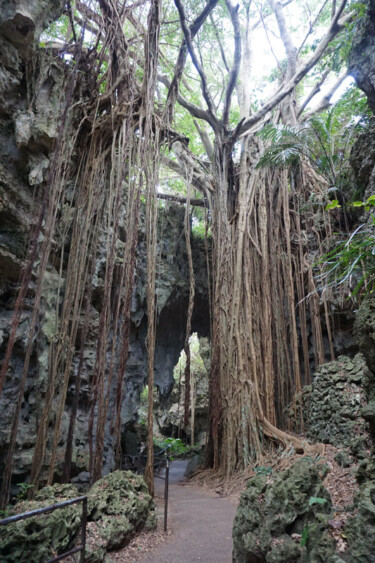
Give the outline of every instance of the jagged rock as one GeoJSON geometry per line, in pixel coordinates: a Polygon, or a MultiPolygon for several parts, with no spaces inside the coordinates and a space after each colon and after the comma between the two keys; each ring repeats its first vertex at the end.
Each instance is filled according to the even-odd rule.
{"type": "Polygon", "coordinates": [[[238,563],[260,563],[267,562],[290,563],[300,561],[310,562],[327,561],[329,556],[333,555],[335,550],[334,543],[326,531],[326,524],[331,507],[330,496],[322,484],[319,468],[309,459],[303,458],[287,470],[275,475],[259,475],[250,479],[245,490],[242,494],[233,527],[233,562],[238,563]],[[308,525],[308,534],[306,548],[300,546],[301,535],[308,525]],[[323,503],[308,504],[312,496],[327,500],[323,503]]]}
{"type": "Polygon", "coordinates": [[[375,536],[374,532],[375,528],[375,479],[371,480],[365,481],[355,499],[355,515],[349,519],[345,527],[345,534],[348,543],[350,555],[350,561],[354,563],[374,563],[375,559],[375,536]]]}
{"type": "Polygon", "coordinates": [[[375,192],[375,120],[372,119],[369,126],[357,139],[352,148],[350,155],[350,164],[354,171],[356,184],[359,189],[358,199],[361,197],[366,198],[375,192]]]}
{"type": "MultiPolygon", "coordinates": [[[[138,531],[154,529],[156,525],[153,500],[149,494],[143,478],[130,472],[117,471],[96,482],[87,494],[88,500],[88,535],[92,534],[87,546],[86,559],[88,563],[100,563],[104,561],[106,552],[124,547],[138,531]]],[[[78,504],[56,510],[49,514],[22,521],[0,528],[0,559],[2,563],[43,563],[57,554],[61,554],[74,546],[79,537],[81,524],[82,504],[78,504]]],[[[35,494],[35,500],[19,502],[8,514],[21,513],[40,508],[80,496],[75,485],[55,485],[43,488],[35,494]]]]}
{"type": "Polygon", "coordinates": [[[52,20],[57,18],[61,14],[64,7],[64,0],[16,0],[12,2],[2,1],[0,5],[2,16],[1,31],[8,39],[20,49],[31,44],[40,33],[52,20]]]}
{"type": "Polygon", "coordinates": [[[368,425],[361,415],[361,411],[367,404],[366,396],[364,387],[367,382],[369,371],[362,355],[358,354],[352,359],[345,356],[340,356],[337,361],[321,365],[316,372],[309,397],[308,426],[308,437],[317,442],[327,443],[349,449],[350,453],[357,457],[362,458],[367,456],[371,444],[368,425]]]}
{"type": "MultiPolygon", "coordinates": [[[[209,395],[210,349],[208,338],[199,338],[199,352],[191,368],[194,380],[194,395],[195,399],[194,430],[195,436],[194,442],[197,444],[205,444],[208,417],[209,395]]],[[[155,415],[160,432],[164,435],[171,436],[177,436],[181,430],[184,430],[185,376],[183,368],[178,379],[174,382],[174,386],[171,392],[169,402],[161,401],[156,396],[156,402],[155,415]]]]}
{"type": "Polygon", "coordinates": [[[375,294],[370,292],[366,297],[358,309],[354,326],[354,334],[359,346],[361,352],[364,356],[370,370],[375,374],[375,294]]]}
{"type": "Polygon", "coordinates": [[[353,41],[348,63],[348,71],[355,79],[358,85],[365,93],[368,99],[370,107],[375,111],[375,0],[368,0],[364,2],[367,8],[365,17],[360,19],[356,24],[355,32],[353,36],[353,41]]]}
{"type": "MultiPolygon", "coordinates": [[[[43,563],[58,553],[62,553],[73,547],[78,532],[81,524],[82,504],[77,504],[60,509],[48,514],[20,521],[0,528],[0,560],[5,563],[43,563]]],[[[40,508],[79,496],[77,489],[71,485],[56,485],[40,490],[35,496],[35,500],[19,502],[14,508],[9,511],[9,516],[40,508]]]]}
{"type": "Polygon", "coordinates": [[[371,434],[374,438],[375,434],[375,400],[373,399],[362,409],[361,414],[362,418],[368,422],[370,426],[371,434]]]}
{"type": "Polygon", "coordinates": [[[88,494],[88,518],[92,522],[91,527],[95,528],[95,541],[90,544],[87,556],[87,561],[93,563],[104,560],[97,557],[103,557],[105,552],[121,548],[127,544],[136,532],[145,528],[149,529],[156,526],[156,521],[153,515],[154,505],[152,498],[149,494],[143,478],[128,471],[116,471],[94,483],[88,494]]]}

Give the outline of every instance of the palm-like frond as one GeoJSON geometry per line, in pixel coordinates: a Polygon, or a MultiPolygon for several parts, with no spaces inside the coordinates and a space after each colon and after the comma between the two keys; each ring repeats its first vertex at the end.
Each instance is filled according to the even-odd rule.
{"type": "Polygon", "coordinates": [[[258,162],[257,167],[273,166],[282,167],[298,163],[302,156],[310,157],[309,147],[311,143],[311,131],[309,126],[305,124],[302,126],[277,125],[269,124],[262,129],[258,134],[261,139],[269,144],[258,162]]]}

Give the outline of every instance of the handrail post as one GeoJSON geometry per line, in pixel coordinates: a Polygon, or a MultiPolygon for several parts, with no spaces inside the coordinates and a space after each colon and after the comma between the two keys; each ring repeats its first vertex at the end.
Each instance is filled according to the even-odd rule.
{"type": "Polygon", "coordinates": [[[164,502],[164,531],[167,532],[168,509],[168,503],[169,483],[169,461],[167,458],[166,468],[165,481],[164,502]]]}
{"type": "Polygon", "coordinates": [[[82,505],[82,546],[81,559],[81,563],[85,563],[86,559],[85,555],[86,549],[86,539],[87,517],[87,498],[86,496],[83,500],[82,505]]]}

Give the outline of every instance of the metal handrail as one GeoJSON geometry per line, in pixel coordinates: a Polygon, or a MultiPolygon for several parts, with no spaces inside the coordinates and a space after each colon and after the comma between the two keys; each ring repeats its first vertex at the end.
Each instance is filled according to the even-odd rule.
{"type": "MultiPolygon", "coordinates": [[[[158,478],[165,481],[164,494],[164,531],[167,532],[168,511],[169,489],[169,457],[159,455],[162,454],[170,448],[173,445],[171,444],[165,448],[158,453],[158,455],[154,456],[154,461],[157,460],[166,461],[166,470],[165,477],[159,476],[161,475],[154,474],[154,478],[158,478]]],[[[138,474],[140,471],[140,462],[139,464],[141,458],[147,458],[147,454],[139,454],[135,456],[125,456],[137,460],[136,465],[138,474]]]]}
{"type": "Polygon", "coordinates": [[[81,552],[81,563],[85,563],[86,536],[87,514],[87,496],[82,496],[52,505],[20,514],[8,517],[0,520],[0,526],[26,519],[42,514],[50,513],[57,509],[62,508],[82,501],[82,517],[81,521],[82,533],[81,544],[71,550],[49,560],[45,563],[54,563],[70,555],[81,552]]]}
{"type": "MultiPolygon", "coordinates": [[[[82,517],[81,521],[82,533],[81,544],[71,550],[53,558],[48,560],[46,563],[54,563],[68,556],[81,552],[80,562],[85,563],[86,536],[87,514],[87,496],[83,496],[38,509],[8,517],[0,520],[0,526],[2,526],[35,516],[52,512],[57,509],[62,508],[82,501],[82,517]]],[[[160,456],[172,446],[169,445],[157,454],[160,454],[154,457],[154,459],[166,460],[166,472],[165,477],[158,475],[154,475],[154,477],[165,481],[164,494],[164,531],[167,532],[168,510],[169,482],[169,460],[167,456],[164,457],[160,456]]],[[[146,457],[148,456],[140,454],[133,457],[137,458],[146,457]]]]}

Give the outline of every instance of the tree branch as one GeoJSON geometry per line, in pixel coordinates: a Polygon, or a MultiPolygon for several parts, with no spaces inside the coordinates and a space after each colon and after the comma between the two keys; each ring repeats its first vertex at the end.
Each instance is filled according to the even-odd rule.
{"type": "Polygon", "coordinates": [[[194,157],[190,152],[187,147],[180,142],[173,143],[173,149],[179,161],[177,162],[165,156],[161,155],[161,162],[166,166],[175,172],[186,181],[191,181],[191,184],[202,194],[207,197],[214,191],[213,186],[209,179],[210,177],[207,173],[202,171],[194,159],[194,157]]]}
{"type": "MultiPolygon", "coordinates": [[[[168,93],[165,112],[168,118],[171,119],[173,111],[174,104],[177,99],[179,84],[187,58],[187,44],[185,38],[181,45],[176,63],[174,75],[168,93]]],[[[209,0],[203,10],[190,26],[191,39],[193,39],[208,16],[218,3],[218,0],[209,0]]]]}
{"type": "Polygon", "coordinates": [[[320,92],[321,87],[325,81],[330,72],[329,70],[325,70],[323,74],[319,81],[315,83],[313,87],[310,92],[302,103],[298,111],[297,116],[298,117],[300,116],[309,103],[313,98],[316,94],[320,92]]]}
{"type": "Polygon", "coordinates": [[[229,66],[226,58],[223,46],[217,26],[215,21],[212,15],[212,13],[210,13],[210,20],[213,26],[214,30],[215,36],[218,42],[221,55],[223,62],[225,68],[228,73],[230,72],[229,66]]]}
{"type": "Polygon", "coordinates": [[[208,107],[208,111],[212,118],[212,120],[215,124],[214,130],[217,131],[218,127],[218,123],[215,114],[214,106],[209,90],[206,77],[203,69],[196,55],[192,42],[192,38],[190,30],[186,24],[186,20],[185,11],[182,2],[179,0],[174,0],[174,1],[179,13],[181,26],[192,61],[200,77],[201,81],[201,85],[202,93],[208,107]]]}
{"type": "Polygon", "coordinates": [[[280,37],[283,43],[286,52],[288,69],[287,67],[286,79],[290,79],[294,75],[296,71],[297,59],[297,50],[294,45],[287,27],[281,4],[278,0],[269,0],[269,4],[274,12],[280,33],[280,37]]]}
{"type": "Polygon", "coordinates": [[[235,7],[231,5],[230,0],[226,0],[226,6],[230,15],[234,31],[234,40],[235,44],[234,59],[225,94],[223,115],[222,119],[224,127],[228,123],[232,94],[237,82],[239,72],[241,63],[241,33],[238,12],[239,4],[235,7]]]}
{"type": "Polygon", "coordinates": [[[328,45],[341,29],[340,18],[348,0],[343,0],[332,21],[328,30],[315,51],[308,61],[299,68],[295,74],[283,88],[262,106],[263,107],[248,119],[244,123],[238,134],[243,135],[254,125],[261,120],[266,113],[270,111],[286,97],[304,77],[315,64],[317,63],[324,53],[328,45]]]}
{"type": "Polygon", "coordinates": [[[310,21],[309,29],[304,38],[299,48],[298,49],[298,53],[300,53],[308,38],[311,34],[313,31],[315,25],[322,12],[329,0],[325,0],[319,9],[314,18],[313,21],[310,21]]]}
{"type": "MultiPolygon", "coordinates": [[[[160,199],[174,202],[182,204],[186,204],[187,203],[187,199],[186,197],[168,194],[157,193],[157,198],[160,199]]],[[[189,203],[192,206],[209,208],[208,201],[204,199],[190,198],[189,203]]]]}
{"type": "MultiPolygon", "coordinates": [[[[190,102],[180,94],[177,95],[177,100],[180,105],[189,111],[190,114],[195,118],[204,120],[209,123],[214,131],[217,126],[217,121],[209,112],[190,102]]],[[[159,74],[157,79],[168,88],[170,88],[171,84],[167,77],[159,74]]]]}
{"type": "Polygon", "coordinates": [[[196,120],[194,120],[194,124],[199,134],[207,155],[210,161],[212,162],[214,157],[214,149],[212,145],[211,141],[207,133],[199,124],[196,120]]]}
{"type": "Polygon", "coordinates": [[[310,111],[306,113],[303,117],[303,121],[306,121],[314,115],[318,114],[328,108],[331,104],[331,99],[334,94],[341,85],[348,75],[346,69],[345,72],[341,73],[330,89],[326,93],[323,97],[318,105],[310,111]]]}

